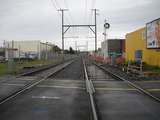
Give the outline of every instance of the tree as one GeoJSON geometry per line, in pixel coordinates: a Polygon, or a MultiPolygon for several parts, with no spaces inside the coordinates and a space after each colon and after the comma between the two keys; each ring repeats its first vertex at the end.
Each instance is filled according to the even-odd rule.
{"type": "Polygon", "coordinates": [[[55,52],[60,53],[61,51],[61,49],[56,45],[54,46],[53,46],[52,50],[55,52]]]}
{"type": "Polygon", "coordinates": [[[71,46],[69,49],[69,53],[71,54],[75,54],[75,52],[71,46]]]}

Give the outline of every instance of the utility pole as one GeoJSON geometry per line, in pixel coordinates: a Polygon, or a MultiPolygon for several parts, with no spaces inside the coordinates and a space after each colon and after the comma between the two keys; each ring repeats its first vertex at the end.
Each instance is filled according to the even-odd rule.
{"type": "Polygon", "coordinates": [[[75,49],[77,53],[77,41],[75,41],[75,49]]]}
{"type": "Polygon", "coordinates": [[[5,50],[6,46],[5,45],[6,41],[4,39],[3,43],[3,47],[5,50]]]}
{"type": "Polygon", "coordinates": [[[5,39],[3,43],[4,55],[4,60],[6,60],[6,43],[5,39]]]}
{"type": "Polygon", "coordinates": [[[60,11],[62,15],[62,49],[63,59],[64,61],[64,11],[67,11],[69,9],[60,9],[57,11],[60,11]]]}
{"type": "Polygon", "coordinates": [[[97,52],[97,22],[96,18],[97,10],[96,9],[94,10],[95,14],[95,52],[97,52]]]}
{"type": "Polygon", "coordinates": [[[12,56],[12,60],[14,57],[14,50],[13,52],[14,46],[14,40],[12,40],[12,51],[11,49],[12,53],[11,51],[12,56]]]}
{"type": "Polygon", "coordinates": [[[46,52],[45,58],[46,56],[46,62],[48,59],[48,50],[47,45],[48,47],[48,42],[46,42],[46,50],[45,54],[46,52]]]}
{"type": "Polygon", "coordinates": [[[86,50],[88,53],[88,41],[86,41],[86,50]]]}
{"type": "Polygon", "coordinates": [[[21,47],[19,43],[19,63],[20,63],[21,51],[21,47]]]}
{"type": "Polygon", "coordinates": [[[8,73],[13,73],[14,71],[14,40],[13,40],[9,43],[11,43],[11,49],[8,42],[8,73]]]}

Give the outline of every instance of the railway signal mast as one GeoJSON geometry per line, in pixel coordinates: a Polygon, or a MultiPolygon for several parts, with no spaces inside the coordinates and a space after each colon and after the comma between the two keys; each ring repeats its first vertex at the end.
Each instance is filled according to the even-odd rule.
{"type": "Polygon", "coordinates": [[[108,21],[105,19],[104,23],[105,21],[104,26],[104,34],[103,32],[104,37],[104,41],[106,41],[107,34],[106,30],[110,28],[110,24],[106,22],[108,21]]]}

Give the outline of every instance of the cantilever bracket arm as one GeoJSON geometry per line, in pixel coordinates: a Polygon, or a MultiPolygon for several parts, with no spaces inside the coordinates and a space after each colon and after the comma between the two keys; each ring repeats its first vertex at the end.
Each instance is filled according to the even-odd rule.
{"type": "Polygon", "coordinates": [[[95,31],[90,27],[92,26],[89,26],[90,30],[95,34],[95,31]]]}
{"type": "Polygon", "coordinates": [[[63,34],[64,34],[69,30],[70,26],[68,26],[66,30],[65,30],[63,34]]]}
{"type": "Polygon", "coordinates": [[[95,30],[91,27],[95,27],[95,25],[63,25],[63,28],[68,28],[64,31],[63,35],[64,34],[68,31],[70,27],[89,27],[91,31],[95,34],[96,34],[95,30]]]}

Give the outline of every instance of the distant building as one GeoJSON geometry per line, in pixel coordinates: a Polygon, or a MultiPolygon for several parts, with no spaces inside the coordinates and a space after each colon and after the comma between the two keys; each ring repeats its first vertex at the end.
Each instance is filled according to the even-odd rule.
{"type": "Polygon", "coordinates": [[[23,41],[5,41],[5,56],[7,61],[8,59],[8,58],[13,56],[13,58],[29,58],[36,59],[34,58],[40,59],[44,59],[49,56],[48,55],[49,51],[51,51],[54,45],[49,43],[43,43],[39,41],[41,40],[26,41],[27,40],[23,41]]]}
{"type": "Polygon", "coordinates": [[[125,53],[125,39],[109,39],[107,40],[102,42],[101,45],[102,56],[105,58],[110,57],[114,55],[119,56],[123,56],[125,53]]]}

